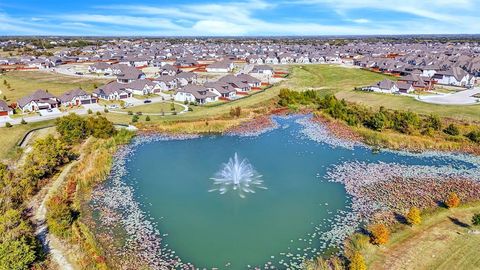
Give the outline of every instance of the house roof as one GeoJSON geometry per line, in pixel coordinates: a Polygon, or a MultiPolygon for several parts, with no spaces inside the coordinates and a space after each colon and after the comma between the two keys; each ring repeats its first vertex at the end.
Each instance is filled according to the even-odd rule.
{"type": "Polygon", "coordinates": [[[39,89],[30,95],[26,97],[24,97],[18,100],[17,102],[20,107],[24,107],[24,106],[33,101],[37,101],[51,99],[56,99],[56,97],[44,90],[40,89],[39,89]]]}
{"type": "Polygon", "coordinates": [[[9,107],[7,103],[3,100],[0,100],[0,111],[8,111],[6,112],[12,111],[12,108],[9,107]]]}
{"type": "Polygon", "coordinates": [[[64,93],[59,98],[62,103],[71,101],[72,100],[76,97],[90,95],[85,91],[84,90],[77,88],[79,89],[74,89],[64,93]]]}

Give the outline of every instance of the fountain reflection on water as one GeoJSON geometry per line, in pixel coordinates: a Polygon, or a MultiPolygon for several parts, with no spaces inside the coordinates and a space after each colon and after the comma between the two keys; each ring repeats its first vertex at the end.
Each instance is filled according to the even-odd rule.
{"type": "Polygon", "coordinates": [[[218,191],[222,194],[224,194],[230,190],[236,191],[241,198],[245,198],[245,193],[255,193],[255,189],[267,189],[263,185],[262,175],[259,174],[248,161],[247,159],[240,160],[236,152],[233,157],[226,163],[222,164],[222,168],[211,178],[214,182],[214,188],[208,191],[211,192],[218,191]]]}

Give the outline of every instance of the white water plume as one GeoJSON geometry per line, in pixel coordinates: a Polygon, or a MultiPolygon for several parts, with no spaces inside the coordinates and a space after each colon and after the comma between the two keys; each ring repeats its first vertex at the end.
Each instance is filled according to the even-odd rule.
{"type": "Polygon", "coordinates": [[[214,188],[208,191],[219,191],[221,195],[231,190],[238,192],[238,193],[241,198],[245,198],[245,193],[255,193],[255,188],[267,189],[263,185],[262,175],[259,174],[248,161],[247,159],[240,160],[236,152],[233,157],[226,163],[222,164],[221,169],[211,178],[214,182],[214,188]]]}

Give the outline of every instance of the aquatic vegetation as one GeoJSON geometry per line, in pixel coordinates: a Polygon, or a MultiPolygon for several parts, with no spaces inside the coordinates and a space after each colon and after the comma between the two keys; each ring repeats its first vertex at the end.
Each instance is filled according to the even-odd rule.
{"type": "Polygon", "coordinates": [[[255,189],[267,189],[263,185],[262,175],[259,174],[248,161],[247,159],[239,159],[236,152],[233,157],[226,163],[223,164],[221,169],[210,179],[214,181],[214,188],[208,191],[210,192],[217,191],[223,194],[231,190],[233,191],[237,191],[241,198],[245,198],[245,193],[255,193],[255,189]]]}

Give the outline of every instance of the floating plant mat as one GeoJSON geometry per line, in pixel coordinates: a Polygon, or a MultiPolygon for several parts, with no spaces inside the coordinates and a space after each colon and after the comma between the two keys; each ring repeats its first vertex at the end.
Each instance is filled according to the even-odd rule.
{"type": "MultiPolygon", "coordinates": [[[[343,239],[355,230],[360,222],[371,217],[376,211],[388,209],[398,210],[387,201],[376,198],[385,190],[396,190],[388,184],[398,181],[406,186],[422,187],[422,178],[430,185],[445,177],[461,179],[475,188],[479,161],[474,157],[433,153],[419,155],[387,151],[376,153],[360,144],[331,137],[325,128],[309,120],[309,116],[274,117],[274,125],[265,132],[256,132],[254,136],[190,136],[174,137],[158,136],[140,137],[117,153],[109,180],[95,191],[91,205],[99,214],[98,222],[105,226],[122,225],[127,235],[125,244],[116,253],[133,254],[155,269],[187,269],[193,265],[200,268],[243,269],[258,267],[264,269],[299,269],[304,259],[340,248],[343,239]],[[405,178],[413,183],[400,182],[405,178]]],[[[429,189],[422,189],[423,196],[429,189]]]]}

